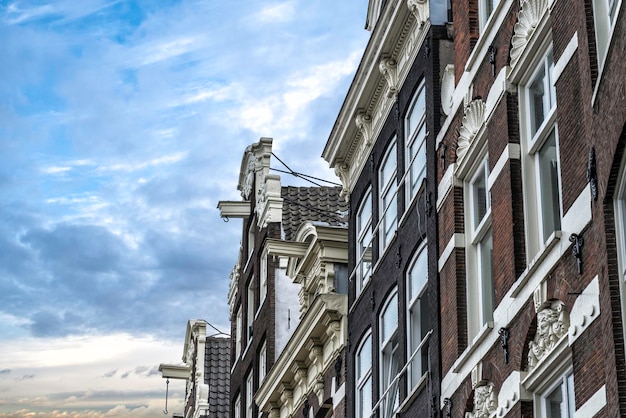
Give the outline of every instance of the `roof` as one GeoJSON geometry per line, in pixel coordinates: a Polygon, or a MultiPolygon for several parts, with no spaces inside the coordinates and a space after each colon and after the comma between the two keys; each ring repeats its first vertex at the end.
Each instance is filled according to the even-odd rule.
{"type": "Polygon", "coordinates": [[[347,218],[345,215],[348,209],[348,205],[346,201],[340,197],[341,187],[305,187],[285,186],[281,188],[281,196],[283,199],[282,226],[285,240],[293,240],[298,229],[301,224],[306,221],[319,222],[323,222],[333,226],[345,225],[347,218]]]}
{"type": "Polygon", "coordinates": [[[208,403],[209,405],[209,418],[225,418],[229,416],[229,407],[230,373],[229,367],[230,357],[230,338],[225,338],[207,337],[205,348],[205,367],[204,376],[205,382],[209,387],[208,403]]]}

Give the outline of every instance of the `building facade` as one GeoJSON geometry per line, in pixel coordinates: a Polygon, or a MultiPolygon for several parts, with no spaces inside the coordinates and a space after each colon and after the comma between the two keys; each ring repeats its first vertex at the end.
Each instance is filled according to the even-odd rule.
{"type": "Polygon", "coordinates": [[[180,414],[175,412],[172,416],[181,416],[187,418],[225,418],[229,416],[229,409],[228,394],[230,386],[229,360],[230,356],[230,338],[207,336],[207,322],[203,320],[188,320],[183,355],[183,365],[160,364],[159,369],[169,388],[169,379],[178,379],[186,381],[186,391],[184,412],[180,414]]]}
{"type": "MultiPolygon", "coordinates": [[[[272,138],[261,138],[258,142],[248,147],[243,155],[238,186],[242,201],[221,201],[218,206],[224,219],[241,218],[243,222],[241,245],[238,260],[231,274],[229,297],[232,336],[230,405],[232,418],[246,418],[270,415],[268,410],[281,408],[274,405],[261,405],[266,411],[261,410],[254,398],[274,364],[290,341],[300,322],[303,302],[315,304],[310,289],[288,275],[290,258],[294,256],[294,263],[303,256],[303,252],[309,241],[297,242],[298,231],[305,222],[319,222],[331,227],[346,223],[340,214],[347,209],[345,203],[339,199],[339,189],[335,187],[304,187],[282,186],[279,176],[271,172],[272,138]]],[[[327,364],[310,370],[312,377],[326,369],[327,364]]],[[[327,282],[320,290],[331,291],[327,282]]],[[[310,240],[314,235],[304,237],[310,240]]],[[[341,351],[338,344],[337,352],[341,351]]]]}
{"type": "Polygon", "coordinates": [[[443,164],[436,165],[438,233],[437,263],[441,298],[441,396],[438,403],[443,416],[497,417],[613,417],[626,415],[626,386],[624,340],[624,279],[625,243],[623,177],[626,110],[626,72],[623,65],[626,39],[622,0],[456,0],[451,2],[454,22],[454,64],[442,79],[442,106],[447,115],[433,145],[443,164]]]}
{"type": "Polygon", "coordinates": [[[350,201],[348,321],[346,412],[348,417],[429,417],[439,413],[440,370],[439,293],[437,277],[437,223],[435,203],[437,194],[435,140],[444,115],[441,111],[440,80],[453,59],[449,8],[446,1],[369,1],[366,27],[372,34],[322,156],[335,171],[343,184],[343,195],[350,201]]]}

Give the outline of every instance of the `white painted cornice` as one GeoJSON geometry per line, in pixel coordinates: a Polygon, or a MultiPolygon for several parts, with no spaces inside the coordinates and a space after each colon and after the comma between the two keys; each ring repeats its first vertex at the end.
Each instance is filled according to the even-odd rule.
{"type": "Polygon", "coordinates": [[[220,216],[227,219],[230,218],[249,218],[251,211],[251,206],[250,201],[219,201],[217,206],[220,211],[220,216]]]}
{"type": "Polygon", "coordinates": [[[388,3],[380,17],[368,44],[339,114],[336,120],[322,155],[341,180],[343,187],[342,196],[347,197],[362,169],[374,143],[395,101],[396,92],[400,89],[430,28],[429,21],[419,21],[416,17],[424,7],[428,10],[428,3],[421,0],[411,1],[404,0],[388,3]]]}
{"type": "Polygon", "coordinates": [[[174,379],[187,380],[190,378],[191,370],[188,365],[180,365],[160,364],[158,369],[161,373],[163,378],[174,379]]]}
{"type": "Polygon", "coordinates": [[[267,255],[288,256],[286,257],[302,258],[306,253],[309,247],[309,243],[304,243],[292,241],[288,241],[268,238],[265,242],[265,251],[267,255]]]}

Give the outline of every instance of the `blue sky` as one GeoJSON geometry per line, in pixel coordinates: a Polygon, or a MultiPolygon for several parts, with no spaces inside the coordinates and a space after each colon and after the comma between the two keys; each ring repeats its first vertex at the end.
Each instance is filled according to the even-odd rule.
{"type": "MultiPolygon", "coordinates": [[[[218,200],[239,199],[236,187],[244,147],[264,136],[274,137],[274,152],[295,170],[335,180],[320,156],[369,36],[364,28],[367,0],[231,0],[134,1],[109,0],[0,1],[0,223],[0,416],[154,416],[163,409],[165,385],[156,370],[159,364],[180,362],[187,319],[204,318],[226,331],[229,327],[226,298],[229,273],[236,260],[241,232],[240,221],[222,222],[216,208],[218,200]]],[[[171,385],[171,409],[182,406],[184,386],[171,385]]],[[[297,184],[283,175],[283,184],[297,184]]]]}

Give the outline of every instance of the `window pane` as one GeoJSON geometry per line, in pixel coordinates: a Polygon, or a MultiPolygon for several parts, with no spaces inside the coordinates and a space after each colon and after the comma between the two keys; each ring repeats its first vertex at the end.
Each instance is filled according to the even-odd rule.
{"type": "Polygon", "coordinates": [[[396,167],[396,150],[395,145],[392,146],[387,155],[387,157],[382,167],[380,174],[380,185],[381,189],[386,188],[395,175],[396,167]]]}
{"type": "Polygon", "coordinates": [[[552,391],[546,398],[546,414],[548,418],[562,418],[561,410],[563,402],[562,392],[562,388],[563,387],[559,386],[552,391]]]}
{"type": "Polygon", "coordinates": [[[357,368],[356,373],[356,377],[357,381],[361,379],[369,370],[371,367],[371,360],[372,362],[371,353],[371,336],[368,336],[357,355],[357,362],[356,366],[357,368]]]}
{"type": "Polygon", "coordinates": [[[371,414],[372,402],[372,379],[371,374],[368,379],[364,382],[363,386],[359,390],[359,405],[357,413],[359,417],[367,417],[371,414]]]}
{"type": "Polygon", "coordinates": [[[411,143],[409,147],[409,162],[413,161],[410,170],[410,192],[410,196],[414,196],[416,193],[421,181],[425,176],[426,164],[426,159],[424,143],[425,129],[425,125],[422,126],[417,135],[414,142],[411,143]]]}
{"type": "Polygon", "coordinates": [[[540,190],[540,200],[543,229],[543,241],[545,242],[553,232],[561,229],[560,220],[560,202],[558,180],[558,164],[555,134],[554,129],[538,153],[539,177],[538,182],[538,186],[540,190]]]}
{"type": "Polygon", "coordinates": [[[544,107],[544,86],[545,70],[542,65],[540,72],[536,76],[529,88],[529,94],[531,130],[531,137],[534,137],[542,123],[546,115],[544,107]]]}
{"type": "Polygon", "coordinates": [[[412,266],[409,275],[409,300],[413,300],[422,290],[426,283],[428,275],[427,268],[427,251],[423,250],[418,257],[412,266]]]}
{"type": "Polygon", "coordinates": [[[472,191],[473,213],[473,224],[474,229],[478,227],[487,212],[488,204],[487,180],[485,170],[481,168],[480,174],[474,181],[471,186],[472,191]]]}
{"type": "Polygon", "coordinates": [[[573,373],[568,375],[566,380],[567,388],[567,394],[568,414],[568,418],[573,418],[575,410],[575,403],[574,386],[573,373]]]}
{"type": "Polygon", "coordinates": [[[398,315],[397,294],[395,294],[390,301],[387,306],[382,316],[381,326],[382,328],[381,332],[382,342],[386,342],[390,338],[397,328],[398,322],[398,315]]]}
{"type": "Polygon", "coordinates": [[[481,285],[482,313],[482,324],[487,322],[493,320],[494,300],[494,295],[492,267],[492,251],[493,247],[492,242],[492,231],[490,230],[479,244],[480,262],[481,285]]]}
{"type": "Polygon", "coordinates": [[[418,91],[418,95],[415,99],[414,104],[407,119],[407,130],[406,134],[408,137],[412,137],[416,129],[421,122],[425,114],[425,91],[423,87],[422,89],[418,91]]]}

